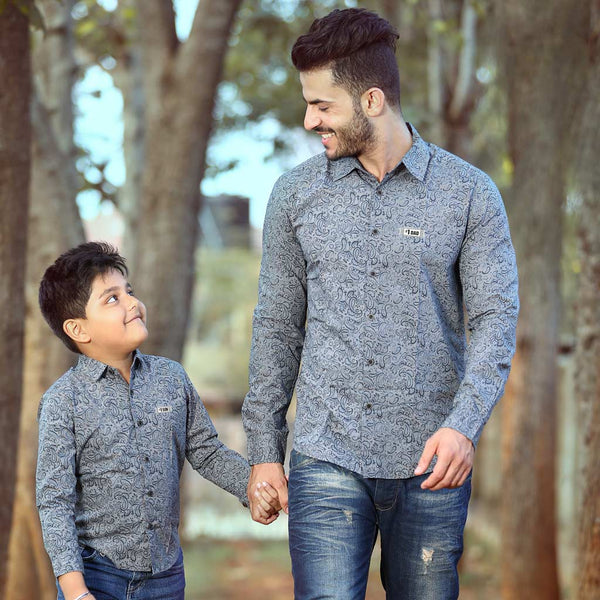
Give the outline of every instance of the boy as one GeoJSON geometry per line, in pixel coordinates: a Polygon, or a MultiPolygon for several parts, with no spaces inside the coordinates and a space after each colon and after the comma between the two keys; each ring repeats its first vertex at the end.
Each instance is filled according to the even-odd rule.
{"type": "MultiPolygon", "coordinates": [[[[161,357],[144,355],[137,350],[147,337],[145,305],[136,297],[128,281],[125,261],[109,244],[89,242],[72,249],[60,256],[47,270],[40,284],[39,299],[41,310],[50,327],[69,349],[81,355],[78,364],[58,379],[44,395],[39,408],[39,444],[36,497],[46,547],[58,580],[58,600],[129,599],[184,599],[185,577],[178,533],[179,515],[179,479],[185,457],[197,471],[247,504],[246,487],[250,470],[246,460],[219,442],[213,424],[181,364],[161,357]]],[[[261,514],[266,524],[278,516],[265,486],[261,488],[261,514]]]]}

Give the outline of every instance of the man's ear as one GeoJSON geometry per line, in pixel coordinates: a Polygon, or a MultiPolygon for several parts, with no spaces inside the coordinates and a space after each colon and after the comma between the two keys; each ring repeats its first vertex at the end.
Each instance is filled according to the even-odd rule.
{"type": "Polygon", "coordinates": [[[384,109],[385,101],[385,93],[379,88],[373,87],[364,92],[361,98],[363,109],[366,115],[370,117],[380,116],[384,109]]]}
{"type": "Polygon", "coordinates": [[[86,343],[91,340],[90,336],[87,332],[85,326],[85,319],[75,318],[64,320],[63,327],[64,332],[76,343],[86,343]]]}

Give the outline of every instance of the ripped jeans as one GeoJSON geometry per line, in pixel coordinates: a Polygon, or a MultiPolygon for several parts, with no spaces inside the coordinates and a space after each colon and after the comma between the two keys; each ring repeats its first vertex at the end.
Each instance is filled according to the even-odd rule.
{"type": "Polygon", "coordinates": [[[381,577],[387,600],[456,600],[459,592],[457,565],[463,551],[463,534],[471,488],[471,475],[461,488],[434,491],[420,489],[420,485],[428,475],[404,479],[377,479],[365,478],[344,468],[292,451],[290,459],[289,488],[289,541],[296,600],[334,599],[339,600],[364,600],[371,556],[378,532],[381,537],[381,577]]]}

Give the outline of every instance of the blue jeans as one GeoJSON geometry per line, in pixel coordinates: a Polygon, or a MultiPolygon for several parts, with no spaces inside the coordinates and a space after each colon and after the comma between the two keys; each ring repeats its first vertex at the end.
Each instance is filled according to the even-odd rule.
{"type": "Polygon", "coordinates": [[[289,541],[296,600],[332,599],[341,600],[364,600],[371,556],[378,532],[381,537],[381,578],[388,600],[449,600],[458,598],[458,577],[457,564],[463,551],[463,534],[471,488],[471,476],[460,488],[435,491],[423,490],[419,487],[427,475],[405,479],[369,479],[338,466],[292,451],[290,459],[289,488],[289,541]]]}
{"type": "MultiPolygon", "coordinates": [[[[113,562],[93,549],[85,546],[82,550],[82,556],[84,563],[84,577],[87,587],[97,600],[184,600],[185,579],[183,561],[183,555],[181,549],[176,564],[164,572],[156,573],[118,569],[113,562]]],[[[64,596],[58,584],[58,600],[64,600],[64,596]]]]}

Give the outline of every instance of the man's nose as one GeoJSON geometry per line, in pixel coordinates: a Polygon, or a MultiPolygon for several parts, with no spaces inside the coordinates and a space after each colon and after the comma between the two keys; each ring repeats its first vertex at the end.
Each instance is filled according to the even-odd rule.
{"type": "Polygon", "coordinates": [[[321,122],[321,120],[318,115],[316,111],[314,106],[308,105],[306,109],[304,121],[304,126],[306,130],[310,131],[316,128],[321,122]]]}

